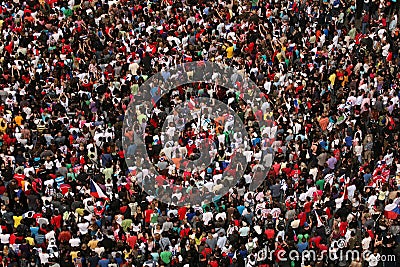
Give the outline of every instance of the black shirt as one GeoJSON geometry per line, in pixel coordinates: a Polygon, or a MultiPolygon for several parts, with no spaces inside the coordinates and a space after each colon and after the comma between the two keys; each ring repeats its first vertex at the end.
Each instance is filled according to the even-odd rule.
{"type": "Polygon", "coordinates": [[[95,256],[91,257],[88,258],[88,267],[96,267],[100,259],[96,254],[95,256]]]}

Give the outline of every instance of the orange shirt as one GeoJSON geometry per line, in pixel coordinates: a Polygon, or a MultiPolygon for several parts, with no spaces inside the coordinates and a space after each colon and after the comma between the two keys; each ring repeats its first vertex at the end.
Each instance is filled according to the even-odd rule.
{"type": "Polygon", "coordinates": [[[180,168],[180,164],[182,159],[181,157],[179,158],[172,158],[172,161],[175,165],[178,170],[180,168]]]}
{"type": "Polygon", "coordinates": [[[319,124],[322,130],[324,131],[326,130],[329,123],[329,118],[327,117],[322,118],[320,119],[319,124]]]}
{"type": "Polygon", "coordinates": [[[321,30],[317,30],[316,33],[316,41],[318,42],[321,35],[321,30]]]}
{"type": "Polygon", "coordinates": [[[19,127],[22,123],[23,117],[21,116],[16,116],[14,119],[15,122],[19,127]]]}

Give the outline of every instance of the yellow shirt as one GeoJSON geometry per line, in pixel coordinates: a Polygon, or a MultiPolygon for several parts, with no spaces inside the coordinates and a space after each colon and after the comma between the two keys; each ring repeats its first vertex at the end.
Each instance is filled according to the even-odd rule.
{"type": "Polygon", "coordinates": [[[78,215],[83,216],[84,216],[84,209],[80,208],[77,208],[76,211],[78,214],[78,215]]]}
{"type": "Polygon", "coordinates": [[[342,86],[344,87],[348,81],[348,76],[346,75],[345,74],[342,82],[342,86]]]}
{"type": "Polygon", "coordinates": [[[195,239],[196,245],[200,245],[201,244],[201,240],[203,236],[198,237],[200,238],[195,237],[195,239]]]}
{"type": "Polygon", "coordinates": [[[71,250],[70,255],[72,259],[73,262],[75,258],[77,258],[78,251],[72,251],[71,250]]]}
{"type": "Polygon", "coordinates": [[[35,245],[34,238],[30,237],[26,237],[25,239],[29,245],[34,246],[35,245]]]}
{"type": "Polygon", "coordinates": [[[93,250],[97,247],[98,241],[99,240],[90,240],[88,243],[89,248],[93,250]]]}
{"type": "Polygon", "coordinates": [[[279,54],[278,52],[276,56],[278,60],[280,63],[283,59],[282,53],[280,51],[279,54]]]}
{"type": "Polygon", "coordinates": [[[379,191],[378,198],[378,200],[382,201],[386,199],[386,192],[384,191],[379,191]]]}
{"type": "Polygon", "coordinates": [[[331,83],[331,85],[334,85],[335,84],[336,74],[334,73],[331,75],[330,75],[329,79],[331,83]]]}
{"type": "Polygon", "coordinates": [[[125,253],[124,251],[125,258],[129,258],[130,256],[131,251],[126,251],[125,253]]]}
{"type": "Polygon", "coordinates": [[[13,216],[14,224],[14,228],[17,228],[19,226],[22,219],[22,216],[13,216]]]}
{"type": "Polygon", "coordinates": [[[0,132],[1,132],[5,133],[7,128],[7,122],[3,119],[5,118],[0,118],[0,132]],[[3,128],[2,124],[3,122],[4,126],[3,128]]]}
{"type": "Polygon", "coordinates": [[[226,50],[227,54],[227,58],[229,59],[233,57],[234,48],[232,45],[230,48],[229,46],[226,50]]]}

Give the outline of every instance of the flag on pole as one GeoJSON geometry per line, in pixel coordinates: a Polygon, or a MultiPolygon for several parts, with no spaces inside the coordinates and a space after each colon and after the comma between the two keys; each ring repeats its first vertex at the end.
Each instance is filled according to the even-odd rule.
{"type": "Polygon", "coordinates": [[[91,196],[95,197],[96,198],[101,198],[107,200],[109,200],[109,198],[102,190],[98,184],[91,179],[90,182],[90,192],[91,196]]]}

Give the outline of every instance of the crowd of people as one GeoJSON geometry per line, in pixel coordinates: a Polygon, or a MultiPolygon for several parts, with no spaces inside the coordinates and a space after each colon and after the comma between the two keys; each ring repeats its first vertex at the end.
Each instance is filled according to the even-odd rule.
{"type": "Polygon", "coordinates": [[[320,1],[290,0],[177,1],[169,0],[138,1],[74,0],[0,1],[0,171],[0,266],[42,267],[221,266],[302,266],[398,266],[400,231],[399,223],[400,147],[399,0],[324,0],[320,1]],[[184,68],[177,74],[169,70],[175,66],[191,62],[200,67],[210,63],[236,70],[233,76],[220,77],[215,69],[206,73],[184,68]],[[163,85],[181,80],[189,82],[167,92],[161,90],[163,85]],[[219,108],[215,111],[205,104],[225,103],[234,113],[227,113],[219,108]],[[152,102],[141,105],[129,105],[142,102],[150,92],[152,102]],[[162,75],[157,83],[146,83],[154,75],[162,75]],[[242,95],[260,92],[248,101],[242,95]],[[209,102],[201,102],[205,98],[214,98],[209,102]]]}

